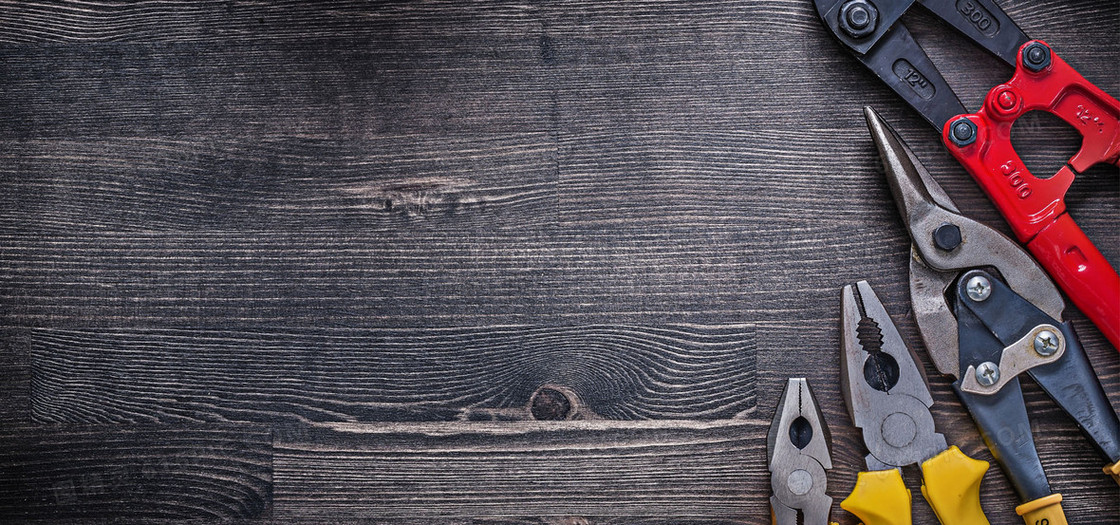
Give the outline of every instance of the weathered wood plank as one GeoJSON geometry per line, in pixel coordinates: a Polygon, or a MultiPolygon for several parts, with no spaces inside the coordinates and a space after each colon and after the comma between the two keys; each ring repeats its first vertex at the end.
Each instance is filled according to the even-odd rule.
{"type": "MultiPolygon", "coordinates": [[[[295,40],[319,37],[358,38],[392,31],[404,35],[412,33],[513,33],[546,18],[557,26],[573,25],[586,31],[614,38],[626,34],[638,25],[651,33],[672,33],[687,30],[717,30],[749,37],[790,37],[819,29],[820,21],[810,3],[797,0],[754,2],[747,0],[723,0],[698,3],[647,1],[628,2],[622,7],[589,0],[540,7],[511,2],[482,1],[464,5],[456,2],[427,0],[422,5],[338,0],[311,3],[286,1],[247,2],[171,0],[155,3],[97,4],[73,0],[54,0],[35,2],[0,2],[0,26],[5,27],[0,43],[181,42],[221,42],[233,36],[248,40],[295,40]]],[[[1044,0],[1028,3],[1001,1],[1001,7],[1029,33],[1042,29],[1069,35],[1115,22],[1116,7],[1113,2],[1094,0],[1071,2],[1044,0]]]]}
{"type": "Polygon", "coordinates": [[[35,421],[61,423],[170,423],[228,421],[273,422],[332,421],[530,420],[530,399],[543,384],[563,388],[574,396],[570,401],[587,416],[613,419],[728,418],[753,410],[755,400],[755,344],[750,326],[566,326],[502,326],[454,329],[342,330],[284,333],[130,330],[107,332],[40,330],[32,331],[32,413],[35,421]]]}
{"type": "Polygon", "coordinates": [[[30,351],[26,332],[18,329],[1,329],[0,334],[0,420],[10,425],[23,425],[30,424],[30,386],[31,380],[30,351]]]}
{"type": "Polygon", "coordinates": [[[235,429],[133,429],[114,427],[62,428],[41,426],[0,430],[0,519],[95,520],[117,519],[138,520],[200,518],[229,519],[261,517],[268,514],[272,488],[271,432],[242,427],[235,429]]]}
{"type": "Polygon", "coordinates": [[[593,324],[595,318],[627,323],[640,320],[693,322],[703,316],[711,324],[737,324],[745,321],[738,308],[743,299],[742,277],[747,266],[739,233],[679,231],[644,233],[604,231],[581,234],[498,232],[491,234],[443,232],[411,233],[317,233],[313,235],[296,232],[104,233],[92,232],[60,234],[24,233],[0,235],[9,268],[0,275],[0,299],[12,305],[6,321],[26,325],[102,326],[213,327],[413,326],[530,323],[570,317],[571,324],[593,324]]]}
{"type": "Polygon", "coordinates": [[[768,515],[768,494],[750,489],[769,485],[765,465],[765,424],[752,420],[706,422],[677,421],[629,423],[599,421],[539,423],[349,425],[339,424],[287,434],[279,431],[276,441],[274,515],[279,519],[401,517],[429,520],[468,516],[617,516],[654,518],[677,517],[750,517],[753,523],[768,515]]]}
{"type": "MultiPolygon", "coordinates": [[[[397,4],[336,1],[322,2],[0,2],[0,75],[6,100],[1,110],[0,325],[17,334],[34,325],[52,334],[176,334],[182,340],[147,353],[192,347],[190,333],[295,333],[324,326],[372,330],[558,322],[569,325],[656,326],[669,322],[714,326],[759,322],[754,433],[759,433],[786,375],[808,375],[821,395],[842,462],[831,476],[836,497],[849,488],[862,453],[838,396],[836,355],[837,289],[849,281],[871,277],[909,340],[917,345],[905,285],[906,243],[863,128],[859,106],[872,103],[896,124],[965,212],[1003,230],[999,217],[923,122],[826,35],[808,0],[527,4],[433,2],[397,4]],[[401,203],[438,196],[422,213],[369,207],[398,170],[402,180],[437,182],[403,189],[401,203]],[[372,192],[340,196],[338,189],[349,183],[372,192]],[[347,164],[353,160],[376,168],[376,178],[347,164]],[[473,197],[498,199],[480,206],[473,197]]],[[[1033,36],[1043,38],[1087,77],[1117,94],[1120,3],[1093,1],[998,2],[1033,36]]],[[[1045,462],[1074,522],[1097,522],[1116,513],[1115,486],[1098,474],[1099,460],[1042,393],[1028,386],[1027,397],[1045,462]]],[[[905,20],[970,108],[1011,70],[918,11],[905,20]]],[[[1114,167],[1080,176],[1069,198],[1073,214],[1116,266],[1120,258],[1120,189],[1114,167]]],[[[30,352],[13,338],[0,359],[2,415],[28,419],[30,352]]],[[[940,429],[972,454],[989,459],[944,379],[931,375],[940,429]]],[[[1120,358],[1077,312],[1070,313],[1114,403],[1120,406],[1120,358]]],[[[741,492],[751,496],[729,519],[764,523],[767,480],[758,465],[749,461],[741,492]]],[[[1018,523],[1008,485],[995,470],[986,480],[985,499],[995,523],[1018,523]]],[[[387,474],[364,482],[407,479],[438,486],[437,472],[394,471],[385,461],[404,466],[387,447],[365,458],[387,474]]],[[[1055,151],[1054,127],[1043,124],[1016,144],[1031,163],[1055,151]]],[[[455,494],[429,494],[448,503],[410,521],[438,521],[474,515],[455,494]]],[[[352,501],[347,494],[302,513],[291,499],[289,516],[334,521],[330,510],[352,501]]],[[[593,520],[632,522],[641,512],[639,486],[622,509],[593,520]]],[[[682,510],[696,496],[654,486],[649,497],[682,510]]],[[[125,363],[98,380],[189,366],[161,361],[138,370],[125,363]]],[[[430,446],[430,431],[402,429],[396,446],[430,446]]],[[[332,452],[361,446],[323,437],[324,464],[346,462],[332,452]]],[[[346,515],[374,518],[371,494],[362,494],[346,515]]],[[[720,520],[719,502],[701,497],[698,511],[720,520]]],[[[574,473],[560,494],[572,503],[579,479],[574,473]]],[[[82,362],[132,349],[101,338],[111,348],[82,362]]],[[[916,498],[918,522],[934,522],[927,508],[916,498]]],[[[479,462],[458,471],[495,473],[479,462]]],[[[290,477],[306,489],[311,472],[290,477]]],[[[343,464],[322,479],[352,472],[343,464]]],[[[550,443],[580,441],[572,433],[550,443]]],[[[389,501],[407,507],[398,490],[389,501]]],[[[493,521],[529,522],[529,515],[493,521]]],[[[476,508],[502,510],[483,500],[476,508]]]]}
{"type": "Polygon", "coordinates": [[[550,89],[540,66],[538,39],[525,36],[498,41],[489,36],[454,44],[431,34],[427,40],[353,42],[341,40],[296,44],[243,44],[234,39],[224,44],[170,43],[166,44],[104,43],[84,45],[27,46],[4,50],[5,93],[11,101],[0,124],[0,136],[8,138],[87,136],[221,136],[225,137],[270,136],[331,137],[379,132],[438,132],[442,131],[547,132],[552,112],[550,89]]]}
{"type": "Polygon", "coordinates": [[[379,2],[373,3],[359,0],[240,2],[221,0],[179,0],[131,3],[93,3],[76,0],[50,0],[34,2],[7,1],[0,3],[0,42],[16,44],[126,42],[162,43],[185,42],[222,44],[233,38],[247,42],[294,41],[323,38],[367,39],[372,37],[417,38],[437,37],[451,40],[460,35],[487,36],[521,35],[538,26],[539,14],[535,8],[521,3],[502,1],[479,1],[466,5],[452,1],[429,1],[422,3],[379,2]]]}
{"type": "MultiPolygon", "coordinates": [[[[795,226],[764,222],[752,229],[721,227],[650,232],[621,229],[563,230],[550,233],[497,232],[493,235],[428,232],[417,234],[392,233],[306,234],[281,232],[1,234],[7,268],[0,276],[0,299],[11,305],[6,322],[41,326],[48,321],[86,327],[140,326],[201,328],[350,326],[354,327],[460,325],[483,319],[489,324],[533,324],[545,319],[564,319],[571,324],[677,322],[730,325],[757,320],[823,321],[836,318],[835,295],[840,286],[862,278],[889,279],[892,286],[905,287],[908,238],[897,221],[886,224],[866,215],[846,221],[802,221],[795,226]]],[[[1094,329],[1086,326],[1082,334],[1090,337],[1094,329]]]]}
{"type": "Polygon", "coordinates": [[[555,221],[557,175],[554,139],[544,133],[503,134],[378,136],[337,140],[289,138],[263,140],[109,139],[94,141],[79,139],[8,141],[0,151],[0,176],[6,180],[4,193],[0,198],[0,219],[10,231],[76,231],[278,230],[291,232],[404,231],[495,230],[542,227],[555,221]]]}

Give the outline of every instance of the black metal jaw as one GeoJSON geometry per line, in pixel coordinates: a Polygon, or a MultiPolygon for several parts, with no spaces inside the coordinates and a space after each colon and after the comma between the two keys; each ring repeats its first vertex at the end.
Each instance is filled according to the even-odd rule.
{"type": "MultiPolygon", "coordinates": [[[[1098,450],[1112,463],[1120,459],[1120,424],[1070,324],[1057,321],[1008,288],[998,276],[983,270],[972,270],[962,274],[953,288],[952,305],[958,321],[960,352],[960,379],[954,383],[954,389],[979,426],[985,440],[1024,502],[1050,495],[1050,489],[1035,447],[1018,377],[1008,380],[996,393],[985,395],[966,391],[962,386],[970,373],[983,383],[998,381],[1004,350],[1041,325],[1054,326],[1064,340],[1064,353],[1055,361],[1033,367],[1026,371],[1060,407],[1070,415],[1098,450]]],[[[1050,351],[1044,340],[1037,342],[1036,350],[1041,354],[1050,351]]]]}
{"type": "MultiPolygon", "coordinates": [[[[944,124],[953,117],[968,112],[936,68],[899,19],[914,4],[914,0],[815,0],[815,4],[824,24],[853,54],[913,107],[940,132],[944,124]]],[[[1011,65],[1015,64],[1019,47],[1028,41],[1027,35],[991,0],[919,0],[923,6],[977,44],[1011,65]]]]}

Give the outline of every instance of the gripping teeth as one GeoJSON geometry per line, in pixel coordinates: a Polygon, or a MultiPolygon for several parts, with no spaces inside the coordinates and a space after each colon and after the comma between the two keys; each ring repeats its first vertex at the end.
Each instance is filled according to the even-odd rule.
{"type": "Polygon", "coordinates": [[[862,347],[866,352],[871,353],[880,352],[883,345],[883,335],[879,324],[873,319],[869,317],[862,317],[858,323],[856,328],[857,338],[862,347]]]}

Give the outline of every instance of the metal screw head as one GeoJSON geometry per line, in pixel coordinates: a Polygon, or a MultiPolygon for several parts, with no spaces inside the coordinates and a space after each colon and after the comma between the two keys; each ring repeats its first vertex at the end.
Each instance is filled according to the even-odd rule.
{"type": "Polygon", "coordinates": [[[939,226],[933,233],[933,240],[935,245],[940,249],[944,251],[950,251],[956,248],[961,244],[962,240],[961,232],[959,227],[952,224],[946,223],[939,226]]]}
{"type": "Polygon", "coordinates": [[[958,147],[964,147],[976,141],[977,133],[977,127],[973,122],[963,117],[953,122],[950,129],[949,138],[952,143],[958,147]]]}
{"type": "Polygon", "coordinates": [[[991,386],[998,382],[1000,377],[1000,372],[998,366],[992,362],[984,362],[977,366],[975,373],[976,378],[979,383],[984,386],[991,386]]]}
{"type": "Polygon", "coordinates": [[[1022,63],[1025,68],[1033,72],[1039,72],[1051,65],[1051,50],[1045,45],[1040,42],[1036,42],[1029,45],[1023,50],[1022,57],[1022,63]]]}
{"type": "Polygon", "coordinates": [[[987,300],[991,294],[991,283],[985,276],[976,275],[969,279],[966,285],[966,291],[969,298],[975,301],[980,302],[987,300]]]}
{"type": "Polygon", "coordinates": [[[1060,345],[1060,336],[1049,330],[1041,330],[1036,336],[1033,343],[1034,350],[1040,355],[1046,357],[1050,356],[1057,352],[1060,345]]]}
{"type": "Polygon", "coordinates": [[[850,0],[842,5],[838,15],[840,28],[852,38],[862,38],[873,34],[876,30],[878,19],[878,10],[869,0],[850,0]]]}

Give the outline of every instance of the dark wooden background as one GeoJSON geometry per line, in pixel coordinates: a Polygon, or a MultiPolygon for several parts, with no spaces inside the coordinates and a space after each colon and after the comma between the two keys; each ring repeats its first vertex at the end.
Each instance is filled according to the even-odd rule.
{"type": "MultiPolygon", "coordinates": [[[[139,2],[0,2],[0,447],[0,519],[219,518],[285,522],[375,520],[578,523],[687,521],[765,523],[769,518],[765,434],[786,377],[809,377],[832,431],[830,493],[839,501],[851,489],[865,453],[840,398],[838,375],[839,288],[857,279],[870,278],[910,343],[920,347],[906,291],[908,242],[890,198],[859,108],[871,103],[895,125],[966,213],[1006,232],[999,216],[929,128],[826,34],[809,0],[682,2],[139,2]],[[573,397],[570,421],[534,421],[532,394],[546,384],[573,397]]],[[[1120,95],[1120,5],[1114,1],[999,1],[1030,35],[1045,39],[1092,82],[1120,95]]],[[[1073,523],[1117,523],[1119,489],[1099,471],[1103,463],[1073,425],[1032,383],[1024,387],[1044,463],[1073,523]]],[[[905,19],[970,108],[1011,71],[918,10],[905,19]]],[[[1116,168],[1098,168],[1079,178],[1068,199],[1074,216],[1116,266],[1120,260],[1120,195],[1116,168]]],[[[1052,167],[1077,147],[1077,138],[1051,120],[1033,119],[1016,128],[1016,144],[1032,166],[1052,167]]],[[[973,457],[992,459],[946,382],[929,366],[939,429],[973,457]]],[[[1115,406],[1120,404],[1120,356],[1079,312],[1068,310],[1115,406]]],[[[995,466],[984,479],[983,502],[994,524],[1019,524],[1009,484],[995,466]]],[[[935,523],[909,471],[917,523],[935,523]]],[[[855,523],[837,504],[834,517],[855,523]]]]}

